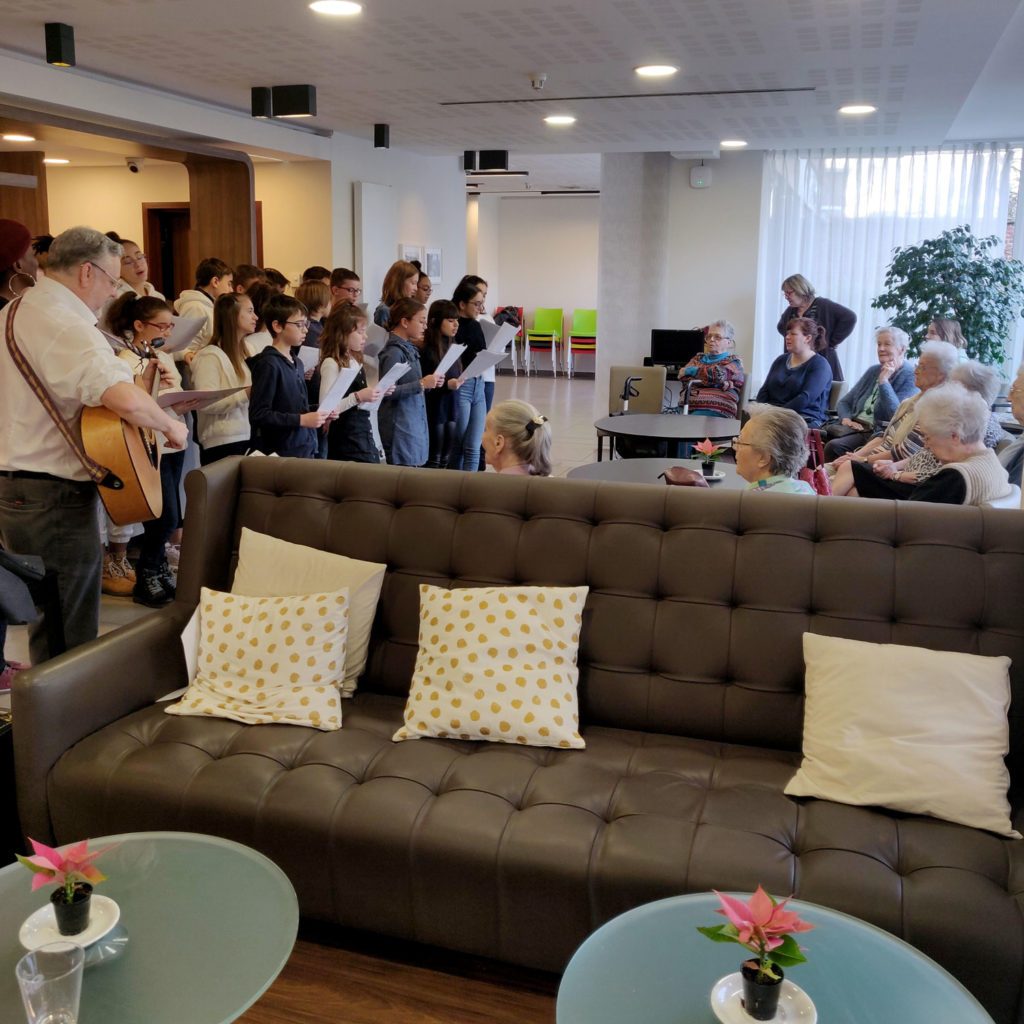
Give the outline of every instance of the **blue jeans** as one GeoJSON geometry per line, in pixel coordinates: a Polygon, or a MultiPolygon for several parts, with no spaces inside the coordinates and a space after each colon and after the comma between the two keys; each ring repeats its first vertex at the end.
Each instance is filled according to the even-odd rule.
{"type": "Polygon", "coordinates": [[[478,465],[481,441],[486,414],[484,382],[479,376],[465,382],[456,393],[456,422],[455,437],[450,458],[448,464],[448,468],[476,471],[478,465]]]}
{"type": "MultiPolygon", "coordinates": [[[[495,381],[484,381],[485,403],[485,410],[488,414],[492,408],[495,389],[495,381]]],[[[482,471],[486,470],[486,465],[485,454],[481,446],[479,454],[478,470],[482,471]]]]}

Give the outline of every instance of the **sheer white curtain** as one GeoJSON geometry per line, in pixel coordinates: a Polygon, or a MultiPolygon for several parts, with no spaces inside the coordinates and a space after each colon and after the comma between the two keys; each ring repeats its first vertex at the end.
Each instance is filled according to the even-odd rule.
{"type": "Polygon", "coordinates": [[[871,309],[871,300],[883,291],[886,271],[895,246],[915,244],[959,224],[970,224],[975,235],[1006,235],[1012,149],[1006,145],[976,144],[936,149],[778,151],[765,153],[761,208],[753,383],[760,384],[773,360],[784,350],[776,326],[785,304],[780,284],[789,274],[802,273],[821,295],[855,310],[859,320],[854,333],[837,350],[847,381],[854,382],[875,359],[874,328],[886,321],[885,311],[871,309]]]}

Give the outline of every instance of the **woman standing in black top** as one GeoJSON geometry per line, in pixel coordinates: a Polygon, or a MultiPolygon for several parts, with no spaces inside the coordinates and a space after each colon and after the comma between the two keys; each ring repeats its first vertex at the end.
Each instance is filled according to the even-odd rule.
{"type": "MultiPolygon", "coordinates": [[[[456,423],[455,436],[447,468],[477,471],[481,442],[486,416],[486,403],[483,377],[478,376],[462,382],[456,393],[456,423]]],[[[476,355],[486,348],[485,336],[477,321],[483,304],[480,288],[464,281],[457,286],[452,301],[458,310],[459,318],[458,329],[453,341],[468,347],[462,358],[463,367],[468,368],[476,355]]]]}
{"type": "MultiPolygon", "coordinates": [[[[429,469],[447,466],[455,437],[457,392],[461,385],[462,362],[457,359],[445,373],[445,386],[425,393],[430,440],[430,453],[426,465],[429,469]]],[[[420,358],[423,373],[434,373],[453,341],[459,326],[459,310],[452,301],[438,300],[430,305],[423,347],[420,358]]]]}
{"type": "Polygon", "coordinates": [[[834,382],[845,380],[835,348],[850,336],[857,322],[856,313],[834,301],[816,296],[814,287],[802,274],[788,276],[782,283],[782,292],[788,304],[777,325],[778,332],[785,337],[789,323],[794,318],[805,317],[824,327],[826,348],[820,353],[830,365],[834,382]]]}

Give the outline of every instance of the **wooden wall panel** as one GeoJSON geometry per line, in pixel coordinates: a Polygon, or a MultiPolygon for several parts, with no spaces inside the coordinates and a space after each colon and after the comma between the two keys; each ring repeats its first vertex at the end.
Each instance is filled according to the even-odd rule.
{"type": "Polygon", "coordinates": [[[188,155],[184,162],[189,175],[191,220],[190,227],[190,261],[193,268],[204,258],[217,257],[234,266],[240,263],[253,263],[255,256],[254,186],[250,162],[211,157],[188,155]]]}
{"type": "Polygon", "coordinates": [[[46,183],[46,169],[42,162],[44,155],[43,151],[13,152],[0,152],[0,172],[23,175],[33,175],[37,178],[36,188],[0,186],[0,218],[16,220],[26,225],[34,236],[49,233],[48,205],[46,183]]]}

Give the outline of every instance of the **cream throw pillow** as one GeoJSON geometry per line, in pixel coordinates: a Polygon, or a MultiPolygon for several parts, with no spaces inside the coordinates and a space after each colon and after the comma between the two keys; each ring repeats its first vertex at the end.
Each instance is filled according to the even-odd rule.
{"type": "Polygon", "coordinates": [[[789,795],[815,797],[853,805],[872,805],[935,817],[1020,839],[1009,820],[1008,773],[1003,759],[1008,749],[1009,657],[988,657],[894,645],[882,645],[805,633],[802,640],[806,667],[803,763],[784,791],[789,795]]]}
{"type": "Polygon", "coordinates": [[[246,597],[202,589],[199,608],[200,647],[196,678],[179,702],[164,709],[169,714],[223,717],[247,724],[279,723],[305,725],[329,732],[341,727],[340,698],[335,682],[343,669],[349,610],[347,591],[287,597],[246,597]]]}
{"type": "Polygon", "coordinates": [[[429,736],[579,749],[586,746],[579,732],[576,665],[581,618],[588,588],[505,587],[448,590],[428,585],[420,585],[419,650],[402,728],[393,736],[396,741],[429,736]]]}
{"type": "MultiPolygon", "coordinates": [[[[287,596],[336,591],[342,588],[348,588],[350,605],[348,641],[342,695],[351,698],[366,666],[370,636],[386,568],[383,564],[358,560],[281,540],[243,527],[240,543],[239,556],[231,593],[255,596],[287,596]]],[[[198,647],[197,610],[182,635],[189,683],[194,679],[198,647]]]]}

